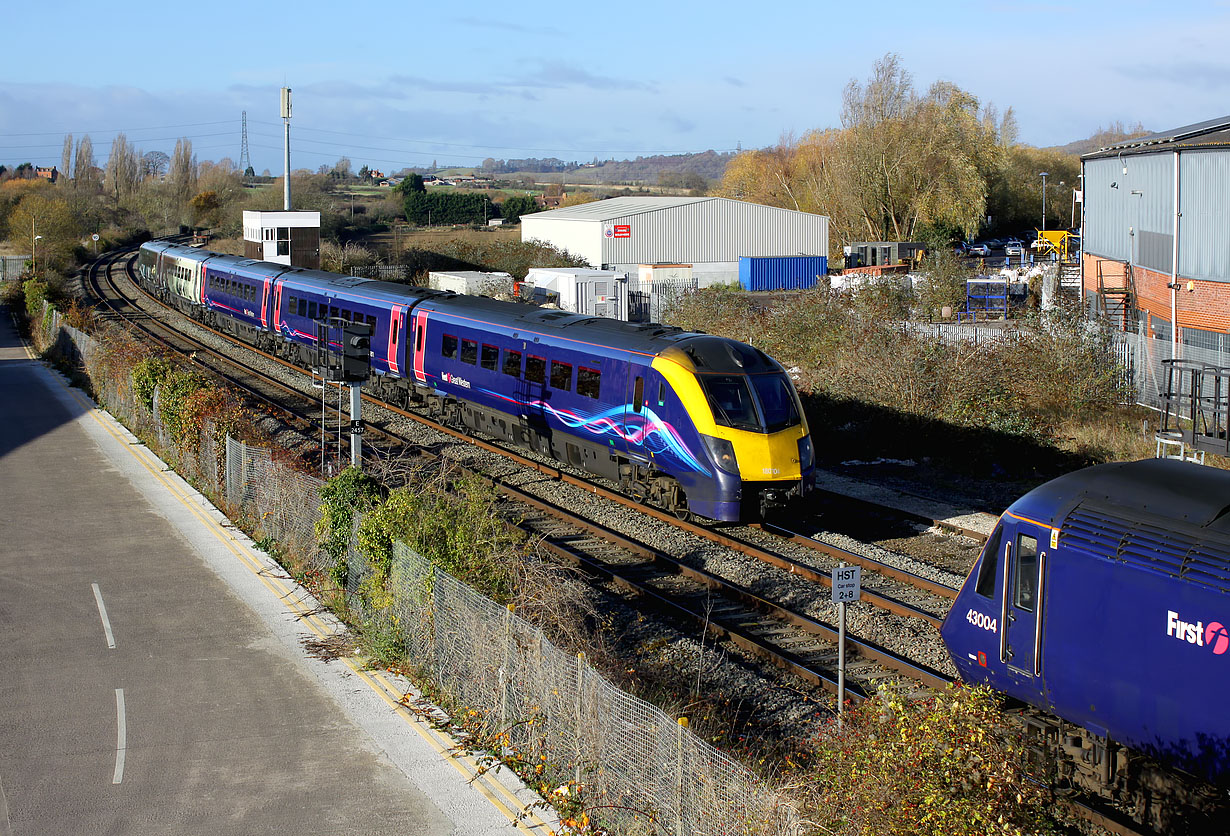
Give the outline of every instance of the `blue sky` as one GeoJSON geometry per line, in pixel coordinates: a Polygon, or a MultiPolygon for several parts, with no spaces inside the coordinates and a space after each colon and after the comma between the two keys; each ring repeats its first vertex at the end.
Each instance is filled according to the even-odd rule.
{"type": "Polygon", "coordinates": [[[142,150],[171,150],[177,137],[188,136],[199,159],[240,158],[240,112],[248,112],[250,152],[256,170],[282,167],[278,88],[293,87],[292,166],[314,169],[343,157],[384,170],[431,163],[473,165],[488,157],[559,157],[569,161],[772,145],[783,135],[839,125],[841,90],[851,78],[865,79],[883,53],[897,52],[920,90],[941,78],[1018,115],[1021,141],[1036,145],[1065,144],[1116,120],[1161,130],[1230,113],[1230,3],[1201,0],[1048,3],[966,2],[890,2],[656,3],[628,0],[611,2],[323,3],[100,4],[71,1],[54,5],[11,4],[3,16],[5,36],[0,61],[0,163],[58,164],[64,133],[91,134],[100,164],[121,129],[142,150]]]}

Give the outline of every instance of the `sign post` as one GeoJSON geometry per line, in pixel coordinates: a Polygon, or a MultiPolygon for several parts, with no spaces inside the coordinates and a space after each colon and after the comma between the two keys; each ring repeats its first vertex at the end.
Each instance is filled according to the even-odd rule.
{"type": "Polygon", "coordinates": [[[858,601],[861,596],[861,568],[856,566],[852,567],[841,563],[832,570],[831,583],[831,601],[838,604],[839,616],[838,683],[837,701],[838,705],[838,724],[840,730],[844,713],[846,660],[846,603],[858,601]]]}

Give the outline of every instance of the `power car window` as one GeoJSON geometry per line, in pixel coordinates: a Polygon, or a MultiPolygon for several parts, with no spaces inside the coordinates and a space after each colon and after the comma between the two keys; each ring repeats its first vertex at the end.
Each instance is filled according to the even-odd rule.
{"type": "Polygon", "coordinates": [[[1019,535],[1015,557],[1016,567],[1014,589],[1014,603],[1017,608],[1031,612],[1035,610],[1038,573],[1038,547],[1036,538],[1026,535],[1019,535]]]}

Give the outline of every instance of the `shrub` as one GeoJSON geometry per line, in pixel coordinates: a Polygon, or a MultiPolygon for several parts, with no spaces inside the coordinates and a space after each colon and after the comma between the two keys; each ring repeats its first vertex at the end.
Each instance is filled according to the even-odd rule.
{"type": "Polygon", "coordinates": [[[844,730],[833,726],[815,749],[815,771],[805,783],[810,807],[826,833],[852,836],[867,833],[908,836],[976,836],[1050,832],[1051,824],[1046,811],[1049,798],[1044,788],[1028,779],[1028,754],[1016,731],[1009,728],[990,690],[954,687],[927,700],[910,700],[904,693],[889,689],[846,714],[844,730]]]}

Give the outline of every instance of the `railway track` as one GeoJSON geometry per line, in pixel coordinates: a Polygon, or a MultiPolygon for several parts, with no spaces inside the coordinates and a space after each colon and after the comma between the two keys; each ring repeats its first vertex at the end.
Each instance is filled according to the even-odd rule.
{"type": "MultiPolygon", "coordinates": [[[[551,552],[617,584],[679,618],[698,624],[707,634],[718,635],[777,666],[792,671],[808,682],[832,690],[836,688],[836,626],[812,615],[776,603],[762,595],[604,527],[558,505],[531,501],[526,493],[506,484],[499,489],[520,501],[523,508],[512,516],[541,522],[534,528],[551,552]],[[636,555],[638,564],[610,560],[612,542],[626,555],[636,555]],[[578,529],[607,544],[583,545],[578,529]],[[722,610],[714,615],[714,596],[722,600],[722,610]]],[[[386,410],[430,425],[435,430],[498,453],[551,478],[623,504],[701,538],[825,587],[829,582],[829,571],[838,562],[854,562],[882,573],[889,590],[881,591],[869,582],[864,593],[865,601],[891,614],[920,620],[934,629],[943,619],[944,588],[875,560],[796,535],[792,542],[805,543],[818,560],[804,561],[728,533],[677,519],[674,515],[636,503],[598,483],[482,439],[477,439],[412,412],[376,402],[386,410]]],[[[892,677],[907,676],[928,687],[941,687],[951,680],[945,674],[871,641],[851,635],[849,647],[859,663],[847,673],[856,699],[874,690],[874,683],[892,677]]],[[[176,341],[152,335],[180,351],[215,356],[219,353],[176,328],[176,341]]],[[[135,299],[116,286],[111,293],[125,300],[115,313],[128,316],[148,334],[152,330],[141,321],[148,313],[131,314],[138,306],[135,299]]],[[[252,382],[235,373],[225,377],[246,391],[253,391],[252,382]]],[[[264,352],[256,352],[302,375],[302,370],[264,352]]],[[[293,389],[282,384],[277,387],[284,401],[293,389]]],[[[304,412],[283,403],[280,407],[302,418],[304,412]]],[[[425,449],[413,448],[416,455],[434,455],[425,449]]],[[[267,383],[271,378],[258,374],[255,378],[267,383]]],[[[247,351],[255,350],[246,344],[236,343],[247,351]]],[[[412,449],[402,438],[402,450],[412,449]]],[[[304,398],[297,390],[292,397],[304,398]]]]}
{"type": "MultiPolygon", "coordinates": [[[[674,555],[507,484],[498,483],[511,519],[555,556],[637,597],[642,607],[697,627],[710,637],[726,641],[828,692],[836,690],[836,626],[698,567],[674,555]]],[[[828,586],[829,570],[839,562],[860,565],[875,575],[863,593],[865,602],[890,614],[917,621],[929,629],[939,626],[957,588],[856,552],[836,547],[801,532],[770,524],[737,535],[735,528],[715,529],[680,520],[663,511],[634,502],[603,485],[557,467],[365,396],[368,402],[505,457],[554,480],[638,510],[648,516],[822,587],[828,586]],[[808,550],[810,561],[753,541],[753,537],[771,533],[779,542],[808,550]]],[[[855,661],[847,666],[847,696],[858,702],[885,682],[907,679],[924,688],[942,688],[953,680],[946,674],[875,643],[855,637],[848,644],[855,661]]],[[[160,343],[191,356],[201,366],[201,353],[221,357],[220,352],[170,326],[160,326],[177,334],[173,339],[154,333],[159,329],[141,321],[152,317],[117,286],[114,294],[126,300],[110,310],[160,343]]],[[[1122,836],[1144,833],[1103,807],[1087,802],[1071,802],[1090,820],[1122,836]]],[[[303,392],[250,370],[252,377],[266,380],[280,395],[252,395],[306,421],[304,411],[285,405],[285,398],[305,399],[303,392]]],[[[244,375],[214,371],[250,394],[254,388],[244,375]]],[[[435,455],[391,433],[383,433],[418,455],[435,455]]],[[[255,352],[303,375],[304,371],[264,352],[255,352]]],[[[248,352],[257,350],[215,331],[248,352]]],[[[218,365],[245,366],[239,361],[224,359],[218,365]]]]}

